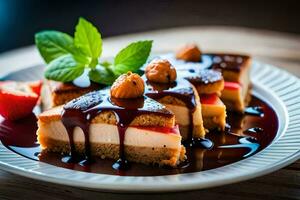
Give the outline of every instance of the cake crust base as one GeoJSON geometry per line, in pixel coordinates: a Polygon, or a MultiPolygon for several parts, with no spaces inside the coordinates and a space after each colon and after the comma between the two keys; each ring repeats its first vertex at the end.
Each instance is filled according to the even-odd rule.
{"type": "Polygon", "coordinates": [[[203,117],[204,124],[205,128],[209,129],[207,130],[212,130],[216,129],[222,131],[226,130],[225,129],[226,123],[224,118],[222,117],[203,117]]]}
{"type": "MultiPolygon", "coordinates": [[[[176,149],[156,147],[149,147],[125,146],[125,150],[124,148],[126,158],[128,161],[146,164],[157,164],[160,166],[167,166],[176,167],[178,164],[186,159],[185,153],[185,149],[182,145],[180,150],[176,149]]],[[[99,157],[102,159],[106,159],[107,158],[117,160],[119,157],[119,144],[92,143],[91,144],[91,155],[99,157]]],[[[64,154],[70,153],[70,147],[69,142],[56,140],[51,138],[45,137],[40,137],[39,140],[42,146],[43,152],[47,152],[66,153],[64,154]]],[[[76,153],[83,154],[85,149],[84,146],[85,146],[83,142],[76,142],[75,145],[76,153]]]]}

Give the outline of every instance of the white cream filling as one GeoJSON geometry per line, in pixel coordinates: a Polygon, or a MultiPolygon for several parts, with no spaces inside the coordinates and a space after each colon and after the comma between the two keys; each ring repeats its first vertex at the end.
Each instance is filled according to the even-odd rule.
{"type": "MultiPolygon", "coordinates": [[[[181,147],[181,137],[179,134],[169,133],[162,133],[145,129],[140,129],[133,127],[129,127],[126,131],[124,144],[127,145],[145,147],[161,147],[172,148],[177,149],[181,147]]],[[[95,124],[91,124],[89,134],[91,144],[92,143],[100,143],[119,144],[119,138],[118,129],[116,125],[99,123],[95,124]]],[[[41,123],[40,122],[39,127],[38,134],[41,134],[41,137],[51,138],[52,139],[62,141],[69,141],[68,135],[66,129],[61,121],[54,121],[47,124],[41,123]]],[[[84,142],[84,135],[82,129],[76,126],[73,137],[75,142],[84,142]]]]}
{"type": "MultiPolygon", "coordinates": [[[[163,104],[165,105],[167,109],[171,110],[175,115],[176,119],[176,123],[177,123],[180,125],[186,126],[190,124],[190,122],[189,109],[185,106],[180,106],[168,104],[163,104]]],[[[201,107],[199,106],[197,106],[194,113],[193,114],[193,124],[196,125],[200,125],[202,124],[202,120],[201,107]]]]}
{"type": "Polygon", "coordinates": [[[181,125],[189,125],[190,121],[189,116],[189,111],[187,107],[183,106],[179,106],[168,104],[163,104],[165,105],[167,109],[171,110],[175,115],[176,123],[180,124],[181,125]]]}

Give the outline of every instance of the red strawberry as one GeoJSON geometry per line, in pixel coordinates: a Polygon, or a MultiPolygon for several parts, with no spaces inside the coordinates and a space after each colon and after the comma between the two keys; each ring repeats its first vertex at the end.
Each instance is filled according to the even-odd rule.
{"type": "Polygon", "coordinates": [[[36,93],[39,97],[41,93],[42,84],[42,81],[40,80],[38,81],[30,82],[28,83],[30,88],[32,89],[34,93],[36,93]]]}
{"type": "Polygon", "coordinates": [[[32,111],[36,104],[39,98],[39,94],[38,96],[33,90],[28,83],[24,83],[11,81],[7,81],[5,82],[0,82],[0,114],[5,118],[11,120],[16,120],[27,116],[32,113],[32,111]]]}

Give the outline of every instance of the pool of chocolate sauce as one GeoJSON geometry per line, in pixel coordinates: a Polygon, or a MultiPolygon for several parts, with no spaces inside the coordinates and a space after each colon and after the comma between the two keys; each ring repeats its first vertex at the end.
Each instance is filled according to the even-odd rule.
{"type": "Polygon", "coordinates": [[[14,152],[30,159],[69,169],[88,172],[105,174],[129,176],[152,176],[178,174],[203,171],[204,170],[212,169],[227,165],[244,159],[255,154],[270,144],[275,137],[278,129],[278,119],[274,110],[268,104],[253,96],[248,109],[245,115],[241,115],[234,113],[229,113],[227,119],[228,127],[227,131],[222,132],[216,131],[211,131],[207,136],[214,144],[213,149],[206,149],[202,147],[187,147],[187,161],[174,169],[170,168],[160,168],[157,166],[149,166],[141,164],[131,163],[129,169],[125,170],[116,170],[111,166],[116,162],[112,160],[103,160],[99,158],[95,159],[91,164],[82,165],[78,164],[62,162],[63,155],[54,153],[46,153],[42,152],[36,138],[36,131],[37,129],[36,118],[34,114],[27,118],[16,122],[13,122],[1,119],[0,128],[0,140],[6,147],[14,152]]]}

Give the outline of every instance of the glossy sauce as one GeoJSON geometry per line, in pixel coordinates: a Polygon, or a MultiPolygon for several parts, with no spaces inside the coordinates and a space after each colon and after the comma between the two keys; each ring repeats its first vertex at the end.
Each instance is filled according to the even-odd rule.
{"type": "Polygon", "coordinates": [[[187,154],[188,158],[186,162],[174,169],[166,168],[160,168],[156,166],[149,166],[141,164],[131,163],[131,167],[126,170],[116,170],[112,167],[116,162],[112,160],[103,160],[99,158],[94,158],[93,162],[82,165],[75,162],[62,162],[63,155],[55,153],[47,153],[41,152],[40,146],[36,142],[36,119],[34,115],[24,120],[15,123],[2,120],[0,128],[0,138],[3,144],[13,151],[28,158],[48,163],[57,166],[70,169],[95,173],[132,176],[149,176],[179,174],[194,172],[217,168],[226,165],[236,162],[252,155],[263,149],[270,144],[276,135],[278,128],[278,120],[275,112],[269,105],[254,96],[248,106],[253,107],[259,106],[262,110],[264,114],[263,116],[251,115],[241,115],[234,113],[228,113],[227,123],[231,128],[224,132],[212,131],[206,137],[215,144],[212,149],[197,148],[197,147],[187,148],[187,154]]]}

